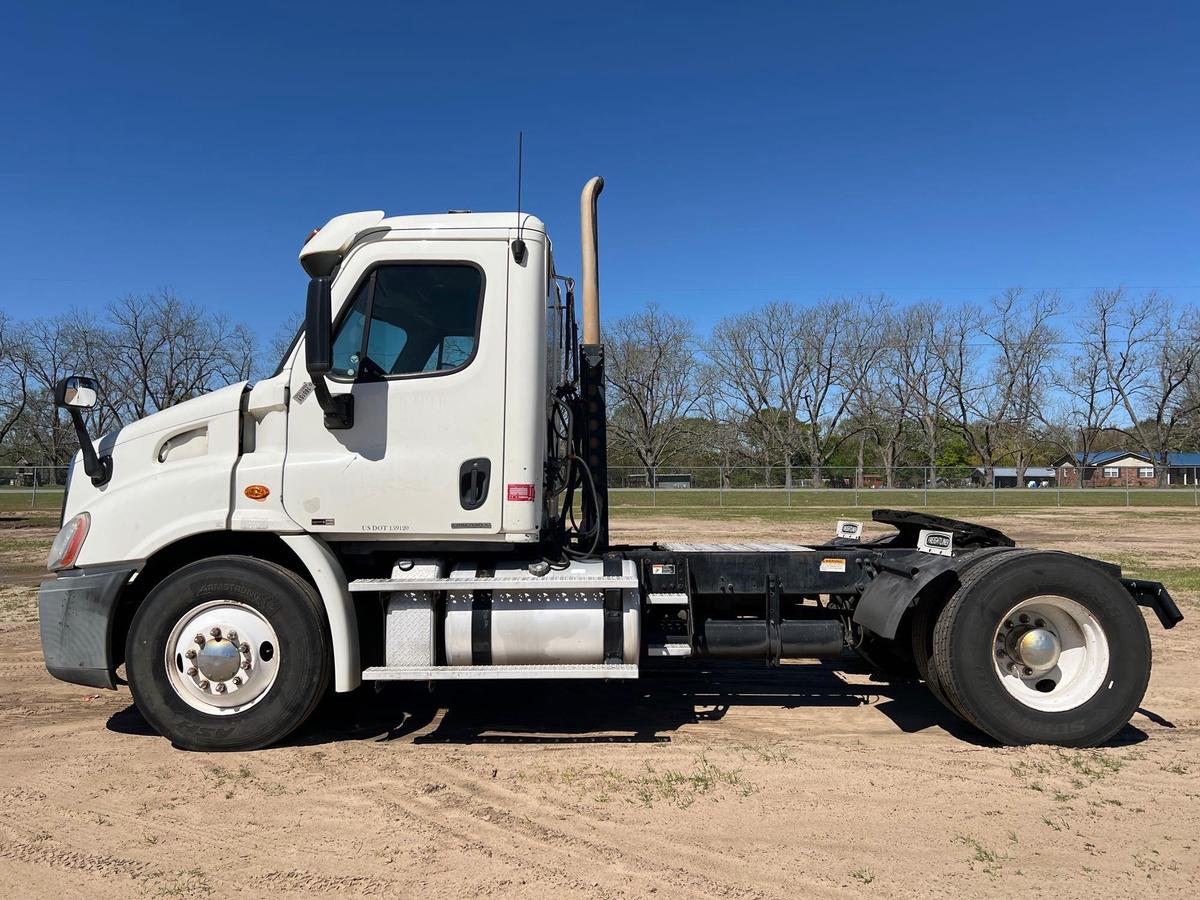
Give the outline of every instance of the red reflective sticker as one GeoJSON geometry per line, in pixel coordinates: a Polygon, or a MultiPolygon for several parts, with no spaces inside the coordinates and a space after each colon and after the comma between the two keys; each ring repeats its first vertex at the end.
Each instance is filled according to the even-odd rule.
{"type": "Polygon", "coordinates": [[[535,486],[532,484],[517,484],[511,483],[507,485],[507,500],[528,502],[534,500],[535,492],[535,486]]]}

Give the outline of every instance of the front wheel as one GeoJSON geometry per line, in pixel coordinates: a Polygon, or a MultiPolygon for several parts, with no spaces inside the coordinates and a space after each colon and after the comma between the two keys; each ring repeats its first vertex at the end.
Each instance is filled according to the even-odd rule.
{"type": "Polygon", "coordinates": [[[190,564],[157,584],[135,614],[128,637],[126,657],[128,680],[134,701],[149,723],[180,748],[195,750],[243,750],[260,748],[282,739],[308,718],[328,687],[332,657],[319,599],[313,587],[286,568],[260,560],[230,555],[190,564]]]}
{"type": "Polygon", "coordinates": [[[1061,553],[1033,552],[998,556],[971,571],[940,613],[933,631],[933,660],[943,689],[970,721],[1004,744],[1048,743],[1069,746],[1094,746],[1108,740],[1127,723],[1144,696],[1152,666],[1149,636],[1142,614],[1120,582],[1091,562],[1061,553]]]}

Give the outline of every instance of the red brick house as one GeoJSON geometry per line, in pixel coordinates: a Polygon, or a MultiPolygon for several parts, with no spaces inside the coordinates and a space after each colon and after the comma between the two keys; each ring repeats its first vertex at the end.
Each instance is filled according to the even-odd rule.
{"type": "MultiPolygon", "coordinates": [[[[1058,474],[1058,484],[1063,487],[1080,487],[1079,479],[1082,474],[1083,486],[1096,487],[1154,487],[1159,485],[1163,467],[1144,453],[1123,450],[1093,452],[1086,461],[1077,453],[1057,459],[1052,465],[1058,474]]],[[[1168,453],[1167,466],[1170,486],[1195,486],[1200,475],[1200,453],[1192,452],[1168,453]]]]}

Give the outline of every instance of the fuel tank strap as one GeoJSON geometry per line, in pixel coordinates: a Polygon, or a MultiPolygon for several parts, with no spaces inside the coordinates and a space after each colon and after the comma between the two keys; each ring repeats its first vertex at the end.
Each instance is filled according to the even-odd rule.
{"type": "MultiPolygon", "coordinates": [[[[623,590],[619,587],[609,587],[604,590],[604,660],[606,664],[621,664],[624,660],[623,606],[623,590]]],[[[622,559],[614,555],[608,555],[603,560],[603,575],[607,578],[619,578],[622,573],[622,559]]]]}
{"type": "MultiPolygon", "coordinates": [[[[492,632],[491,621],[493,592],[490,588],[472,590],[472,611],[471,626],[472,648],[472,664],[478,666],[492,665],[492,648],[491,644],[492,632]]],[[[481,566],[476,573],[480,579],[489,579],[494,577],[495,571],[493,567],[481,566]]]]}

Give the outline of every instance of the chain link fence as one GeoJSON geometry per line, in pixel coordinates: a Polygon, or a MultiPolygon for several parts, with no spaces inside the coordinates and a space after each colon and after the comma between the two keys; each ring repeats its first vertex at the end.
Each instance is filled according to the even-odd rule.
{"type": "Polygon", "coordinates": [[[13,466],[0,466],[0,511],[27,508],[57,508],[61,506],[68,467],[62,466],[45,466],[29,464],[20,464],[13,466]]]}
{"type": "Polygon", "coordinates": [[[890,507],[965,507],[1186,506],[1200,507],[1200,467],[1175,468],[1123,467],[1117,469],[1031,466],[1020,469],[1016,467],[778,467],[665,467],[653,472],[641,467],[609,467],[610,508],[688,508],[890,507]]]}
{"type": "MultiPolygon", "coordinates": [[[[877,507],[956,507],[1200,506],[1200,467],[1158,469],[1123,467],[1111,472],[1099,467],[1081,477],[1075,468],[955,467],[928,468],[914,467],[828,467],[824,468],[772,466],[746,467],[665,467],[653,473],[642,467],[609,467],[610,508],[702,508],[877,507]]],[[[18,465],[0,467],[0,509],[51,507],[60,505],[68,468],[61,466],[18,465]]]]}

